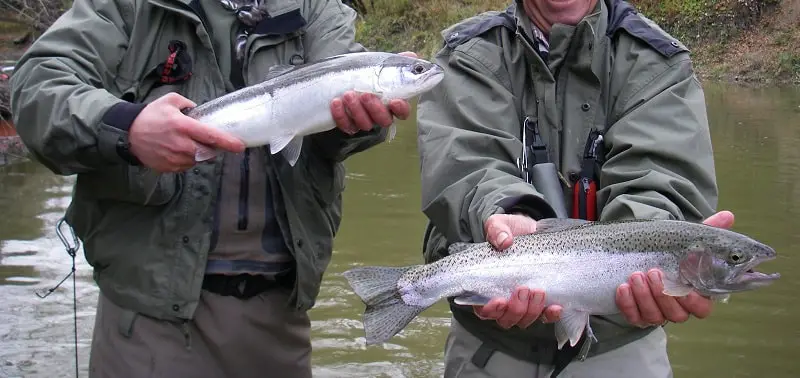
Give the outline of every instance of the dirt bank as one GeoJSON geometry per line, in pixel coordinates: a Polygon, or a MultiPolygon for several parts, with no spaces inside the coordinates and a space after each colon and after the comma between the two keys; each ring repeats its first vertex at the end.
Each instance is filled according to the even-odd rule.
{"type": "MultiPolygon", "coordinates": [[[[706,80],[722,80],[741,83],[769,85],[800,84],[800,0],[632,0],[633,4],[644,14],[657,22],[666,30],[680,39],[692,50],[699,76],[706,80]]],[[[441,45],[440,30],[457,21],[486,10],[499,10],[504,8],[511,0],[374,0],[367,3],[367,10],[358,25],[358,39],[372,49],[394,51],[411,50],[429,58],[441,45]]]]}

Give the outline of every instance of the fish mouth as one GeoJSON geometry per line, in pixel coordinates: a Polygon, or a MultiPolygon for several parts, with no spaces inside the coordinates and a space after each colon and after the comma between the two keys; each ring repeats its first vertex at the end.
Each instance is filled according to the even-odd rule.
{"type": "Polygon", "coordinates": [[[765,273],[757,271],[753,268],[758,265],[766,261],[774,260],[776,256],[767,256],[755,259],[744,267],[740,274],[737,274],[731,283],[734,284],[744,285],[750,287],[755,286],[759,286],[770,283],[780,278],[780,273],[765,273]]]}

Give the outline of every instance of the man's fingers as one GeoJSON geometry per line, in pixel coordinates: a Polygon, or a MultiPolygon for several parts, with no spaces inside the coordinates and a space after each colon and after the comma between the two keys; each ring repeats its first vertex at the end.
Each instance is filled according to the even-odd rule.
{"type": "Polygon", "coordinates": [[[708,317],[711,313],[713,309],[713,301],[708,298],[702,296],[694,291],[685,297],[677,298],[677,300],[685,310],[693,315],[697,318],[702,319],[708,317]]]}
{"type": "Polygon", "coordinates": [[[497,319],[497,323],[503,328],[508,329],[515,325],[524,317],[527,312],[530,292],[529,289],[522,287],[515,288],[515,290],[507,304],[505,313],[501,317],[497,319]]]}
{"type": "Polygon", "coordinates": [[[358,131],[350,119],[345,108],[344,101],[340,98],[334,98],[330,105],[330,109],[332,117],[338,128],[339,129],[347,134],[352,135],[358,131]]]}
{"type": "Polygon", "coordinates": [[[210,147],[236,153],[242,152],[245,148],[244,143],[237,138],[227,133],[205,125],[189,117],[185,117],[185,120],[181,123],[186,134],[196,142],[210,147]]]}
{"type": "Polygon", "coordinates": [[[490,319],[498,319],[505,313],[507,304],[506,300],[501,298],[495,298],[491,300],[484,306],[473,306],[474,311],[477,316],[481,319],[485,320],[490,319]]]}
{"type": "Polygon", "coordinates": [[[417,58],[418,56],[416,53],[408,51],[404,51],[406,52],[402,52],[398,53],[398,55],[409,56],[407,57],[417,58]]]}
{"type": "Polygon", "coordinates": [[[689,317],[689,314],[674,297],[664,294],[663,289],[662,275],[658,270],[653,269],[648,272],[647,276],[651,293],[659,308],[661,313],[663,313],[663,317],[672,322],[679,323],[686,321],[689,317]]]}
{"type": "Polygon", "coordinates": [[[372,94],[362,94],[359,99],[364,108],[368,114],[368,119],[366,123],[357,125],[363,130],[370,130],[376,123],[382,127],[389,127],[394,121],[393,116],[387,108],[378,97],[372,94]]]}
{"type": "Polygon", "coordinates": [[[525,315],[518,322],[518,326],[521,328],[527,328],[540,317],[545,306],[545,294],[543,290],[537,289],[539,290],[531,290],[529,294],[528,306],[525,315]]]}
{"type": "Polygon", "coordinates": [[[372,127],[372,123],[370,117],[365,108],[362,104],[362,100],[354,92],[347,92],[342,97],[344,103],[347,110],[350,114],[350,117],[357,128],[364,131],[369,131],[372,127]],[[367,124],[367,128],[363,126],[367,124]]]}
{"type": "Polygon", "coordinates": [[[407,119],[410,114],[410,106],[408,102],[403,100],[394,99],[389,102],[389,109],[393,115],[399,119],[403,120],[407,119]]]}
{"type": "Polygon", "coordinates": [[[732,227],[735,221],[735,218],[733,213],[729,211],[720,211],[711,216],[702,222],[705,224],[716,227],[723,228],[728,228],[732,227]]]}
{"type": "Polygon", "coordinates": [[[643,320],[648,323],[653,324],[659,324],[664,322],[664,318],[651,292],[646,278],[642,272],[635,272],[631,278],[632,285],[630,286],[638,308],[643,320]]]}
{"type": "Polygon", "coordinates": [[[623,283],[617,288],[616,299],[616,303],[621,312],[628,322],[632,324],[638,325],[642,323],[642,317],[636,302],[633,296],[632,289],[628,283],[623,283]]]}

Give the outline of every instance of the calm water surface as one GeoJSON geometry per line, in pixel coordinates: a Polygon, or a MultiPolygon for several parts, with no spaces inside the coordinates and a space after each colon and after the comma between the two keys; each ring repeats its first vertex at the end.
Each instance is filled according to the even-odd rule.
{"type": "MultiPolygon", "coordinates": [[[[800,377],[800,324],[800,307],[796,294],[800,289],[800,258],[794,250],[800,242],[798,222],[800,206],[800,89],[748,89],[726,86],[706,85],[721,194],[720,208],[732,210],[738,216],[734,229],[751,235],[777,248],[781,257],[763,266],[763,271],[780,271],[783,276],[778,283],[761,291],[735,295],[728,304],[719,304],[711,318],[669,326],[669,349],[676,377],[800,377]]],[[[334,258],[325,279],[318,305],[312,312],[314,374],[320,377],[441,377],[443,369],[442,352],[449,319],[445,304],[433,306],[385,346],[365,348],[361,324],[362,304],[348,288],[340,273],[353,266],[379,264],[398,265],[419,263],[425,219],[420,211],[419,181],[415,131],[412,123],[401,126],[395,141],[349,160],[347,187],[344,198],[344,220],[335,245],[334,258]]],[[[29,162],[0,167],[0,372],[0,377],[74,377],[71,281],[45,300],[35,296],[35,291],[47,290],[70,270],[70,260],[55,233],[55,225],[68,205],[73,178],[56,177],[35,163],[29,162]]],[[[91,271],[80,252],[78,259],[78,331],[81,374],[85,377],[97,290],[91,279],[91,271]]]]}

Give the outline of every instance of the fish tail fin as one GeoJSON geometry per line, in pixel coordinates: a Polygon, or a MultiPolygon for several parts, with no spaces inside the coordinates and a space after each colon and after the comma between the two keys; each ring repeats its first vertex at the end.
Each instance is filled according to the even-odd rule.
{"type": "Polygon", "coordinates": [[[398,289],[398,281],[405,272],[413,268],[414,267],[360,267],[346,271],[344,275],[352,289],[366,305],[363,320],[367,345],[385,342],[398,333],[427,307],[405,304],[398,289]]]}

